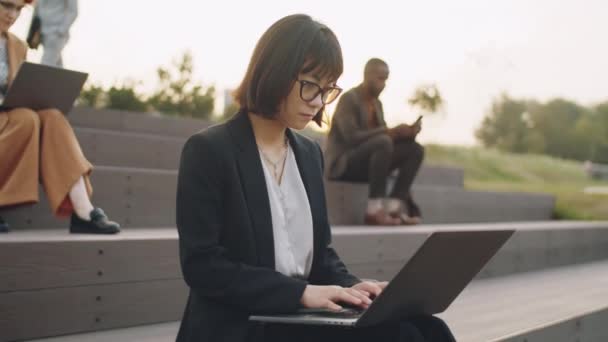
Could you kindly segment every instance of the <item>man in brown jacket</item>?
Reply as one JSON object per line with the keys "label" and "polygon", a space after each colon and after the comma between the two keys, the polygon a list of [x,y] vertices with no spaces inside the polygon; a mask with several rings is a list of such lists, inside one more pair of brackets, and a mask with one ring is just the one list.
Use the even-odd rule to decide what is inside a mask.
{"label": "man in brown jacket", "polygon": [[[392,128],[387,127],[384,117],[382,104],[378,98],[384,88],[389,75],[388,65],[380,59],[372,58],[365,65],[363,83],[343,94],[337,105],[328,137],[326,155],[327,175],[329,179],[357,182],[370,182],[369,196],[365,218],[365,224],[376,225],[418,224],[421,220],[421,212],[411,196],[410,188],[423,160],[424,148],[414,140],[421,128],[419,120],[414,125],[401,124]],[[398,175],[393,188],[387,197],[402,200],[408,214],[393,213],[385,207],[387,192],[387,178],[394,169],[398,169]]]}

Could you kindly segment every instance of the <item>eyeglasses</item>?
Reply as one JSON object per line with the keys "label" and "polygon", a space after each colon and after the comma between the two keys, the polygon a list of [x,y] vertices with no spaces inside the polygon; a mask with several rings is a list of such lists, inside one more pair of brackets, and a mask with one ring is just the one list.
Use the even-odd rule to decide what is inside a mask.
{"label": "eyeglasses", "polygon": [[330,87],[323,89],[316,83],[304,80],[297,80],[300,84],[300,95],[301,99],[307,102],[311,102],[321,93],[321,100],[324,105],[326,105],[334,101],[339,95],[342,91],[342,89],[336,86]]}
{"label": "eyeglasses", "polygon": [[0,1],[0,6],[7,11],[15,11],[16,13],[20,13],[24,6],[19,6],[13,3],[5,1]]}

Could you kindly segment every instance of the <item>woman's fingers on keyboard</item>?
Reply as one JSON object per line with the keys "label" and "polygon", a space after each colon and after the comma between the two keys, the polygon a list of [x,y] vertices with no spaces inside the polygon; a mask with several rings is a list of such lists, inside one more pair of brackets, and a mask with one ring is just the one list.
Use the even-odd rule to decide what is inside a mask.
{"label": "woman's fingers on keyboard", "polygon": [[369,292],[364,291],[352,288],[349,288],[348,291],[354,296],[360,299],[361,300],[361,304],[366,305],[367,305],[371,304],[371,300],[369,297]]}
{"label": "woman's fingers on keyboard", "polygon": [[374,296],[378,296],[386,285],[382,286],[382,284],[383,283],[379,282],[364,281],[357,284],[351,287],[353,288],[361,291],[365,291],[369,293]]}
{"label": "woman's fingers on keyboard", "polygon": [[342,306],[339,305],[333,302],[332,300],[328,299],[325,305],[325,309],[326,308],[333,311],[338,311],[342,310]]}
{"label": "woman's fingers on keyboard", "polygon": [[364,309],[368,307],[371,302],[370,293],[364,289],[350,288],[345,288],[338,286],[322,286],[308,285],[303,294],[301,300],[302,305],[306,308],[325,308],[334,311],[338,311],[342,309],[342,304],[349,306],[359,307]]}
{"label": "woman's fingers on keyboard", "polygon": [[388,284],[388,282],[387,281],[383,281],[381,282],[377,282],[377,285],[381,287],[382,290],[384,290]]}
{"label": "woman's fingers on keyboard", "polygon": [[358,293],[351,290],[351,289],[344,288],[339,292],[337,300],[341,302],[344,302],[353,305],[359,305],[364,302],[363,301],[363,300]]}

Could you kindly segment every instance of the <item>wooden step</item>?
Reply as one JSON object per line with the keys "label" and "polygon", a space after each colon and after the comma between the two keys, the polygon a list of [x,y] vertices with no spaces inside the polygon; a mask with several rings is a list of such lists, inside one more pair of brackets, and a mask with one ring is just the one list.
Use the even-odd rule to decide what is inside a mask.
{"label": "wooden step", "polygon": [[[129,230],[113,236],[69,234],[64,230],[23,231],[0,235],[0,329],[5,335],[4,340],[24,339],[138,325],[180,319],[188,291],[180,272],[177,232],[174,228]],[[608,259],[608,222],[529,222],[521,223],[451,225],[427,225],[414,228],[350,227],[333,227],[333,245],[352,273],[362,278],[390,280],[415,252],[432,232],[440,230],[516,229],[516,233],[484,268],[475,279],[480,280],[586,263]]]}
{"label": "wooden step", "polygon": [[[496,342],[500,341],[517,342],[549,341],[554,342],[593,341],[608,341],[608,293],[608,262],[604,261],[543,271],[475,281],[468,286],[447,311],[439,316],[447,322],[459,342]],[[83,342],[92,341],[99,342],[132,341],[164,342],[173,341],[177,335],[180,321],[148,325],[36,340],[38,342]]]}
{"label": "wooden step", "polygon": [[[175,222],[175,210],[177,179],[177,170],[100,166],[96,166],[91,177],[94,190],[92,201],[94,205],[103,208],[110,218],[116,221],[125,228],[174,226]],[[493,218],[505,220],[516,220],[535,219],[541,216],[543,212],[537,210],[536,202],[527,203],[526,211],[515,208],[513,212],[517,214],[511,217],[503,217],[510,211],[501,208],[512,203],[504,200],[512,197],[500,195],[493,205],[499,207],[493,211],[479,212],[471,210],[466,212],[443,210],[450,203],[442,203],[446,200],[435,191],[435,187],[423,187],[419,191],[422,197],[426,199],[421,203],[423,210],[428,210],[429,222],[448,222],[477,221],[489,221]],[[70,222],[54,218],[50,210],[44,192],[40,190],[40,203],[31,205],[0,209],[0,214],[10,225],[12,230],[58,228],[67,228]],[[333,223],[351,223],[342,217],[355,216],[354,209],[343,209],[342,213],[336,209],[343,207],[346,201],[328,193],[330,214]],[[457,188],[443,187],[457,192]],[[357,199],[349,199],[354,203]]]}
{"label": "wooden step", "polygon": [[[470,191],[454,187],[419,185],[415,184],[412,189],[413,197],[421,209],[424,222],[433,224],[438,223],[461,223],[547,220],[552,219],[555,200],[553,195],[534,193],[475,191]],[[338,225],[363,225],[363,221],[369,192],[367,184],[346,182],[326,181],[325,186],[330,223]]]}
{"label": "wooden step", "polygon": [[[93,164],[98,165],[120,167],[143,168],[176,170],[179,166],[179,160],[182,148],[187,138],[155,134],[147,134],[132,132],[115,131],[105,129],[76,127],[74,130],[85,155]],[[463,188],[464,174],[462,169],[425,164],[421,167],[414,184],[457,187]]]}
{"label": "wooden step", "polygon": [[210,122],[193,118],[181,117],[174,117],[149,113],[143,113],[105,109],[95,109],[84,107],[76,107],[68,114],[67,118],[73,127],[81,127],[111,130],[117,132],[128,132],[152,134],[177,137],[186,138],[211,124]]}

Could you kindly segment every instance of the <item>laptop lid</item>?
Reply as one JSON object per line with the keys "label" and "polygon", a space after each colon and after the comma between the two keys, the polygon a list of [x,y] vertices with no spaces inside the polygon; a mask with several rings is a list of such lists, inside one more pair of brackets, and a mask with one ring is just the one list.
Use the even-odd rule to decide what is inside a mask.
{"label": "laptop lid", "polygon": [[37,110],[55,108],[66,114],[71,110],[89,74],[71,70],[63,69],[34,63],[24,62],[19,69],[13,82],[9,88],[2,105],[3,108],[12,108],[25,107]]}
{"label": "laptop lid", "polygon": [[370,326],[386,321],[403,319],[423,314],[431,315],[445,311],[453,301],[513,234],[515,230],[459,230],[457,231],[436,231],[428,238],[387,286],[382,293],[361,316],[354,318],[341,317],[331,314],[308,312],[302,314],[251,316],[251,320],[280,323],[350,325],[355,326]]}
{"label": "laptop lid", "polygon": [[373,325],[387,320],[402,319],[418,315],[432,315],[444,312],[456,298],[512,235],[515,230],[475,230],[460,230],[458,231],[438,231],[433,233],[418,250],[387,286],[381,294],[364,313],[356,325],[363,326]]}

